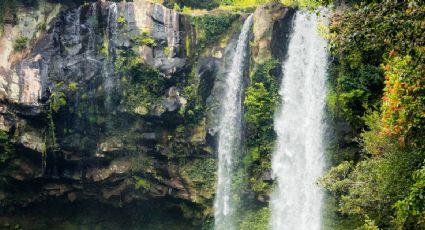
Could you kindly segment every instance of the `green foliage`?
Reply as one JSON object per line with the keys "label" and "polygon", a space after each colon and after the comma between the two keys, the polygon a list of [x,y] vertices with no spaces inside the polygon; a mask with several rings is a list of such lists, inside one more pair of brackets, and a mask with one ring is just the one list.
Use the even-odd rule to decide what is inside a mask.
{"label": "green foliage", "polygon": [[42,31],[46,30],[47,26],[47,23],[44,21],[39,22],[36,26],[36,30],[38,31]]}
{"label": "green foliage", "polygon": [[376,226],[375,222],[367,217],[366,218],[364,225],[355,229],[356,230],[378,230],[380,229]]}
{"label": "green foliage", "polygon": [[163,49],[164,55],[165,57],[170,58],[172,54],[171,53],[171,48],[170,47],[166,47]]}
{"label": "green foliage", "polygon": [[151,37],[148,32],[144,31],[139,35],[135,36],[130,40],[134,43],[140,46],[145,45],[151,47],[156,47],[157,45],[157,43],[154,38]]}
{"label": "green foliage", "polygon": [[[360,130],[363,126],[361,118],[366,111],[366,107],[375,105],[381,101],[384,78],[384,74],[380,65],[385,62],[386,57],[394,57],[400,54],[408,54],[418,61],[423,59],[423,45],[424,40],[422,23],[422,19],[425,15],[424,6],[410,5],[406,2],[400,3],[396,1],[382,1],[378,3],[374,2],[367,4],[357,5],[355,9],[346,11],[333,17],[330,25],[331,51],[339,59],[331,74],[334,87],[338,96],[342,95],[340,106],[345,118],[355,127]],[[424,72],[422,67],[416,65],[414,68],[416,73]],[[394,65],[397,60],[388,66]]]}
{"label": "green foliage", "polygon": [[147,114],[149,108],[159,101],[165,90],[165,80],[159,70],[154,67],[144,64],[140,57],[132,50],[122,50],[117,52],[118,56],[116,57],[115,66],[116,71],[121,77],[121,83],[123,87],[124,105],[129,112],[134,112],[143,115]]}
{"label": "green foliage", "polygon": [[52,111],[57,112],[58,112],[60,108],[66,105],[66,98],[64,93],[59,91],[58,91],[51,94],[49,100],[49,104]]}
{"label": "green foliage", "polygon": [[9,134],[7,132],[0,130],[0,165],[1,165],[7,162],[13,155],[15,150],[13,145],[11,142]]}
{"label": "green foliage", "polygon": [[21,36],[17,37],[14,41],[14,42],[13,46],[15,51],[20,51],[24,50],[27,46],[28,40],[30,40],[26,37],[24,36]]}
{"label": "green foliage", "polygon": [[193,185],[203,189],[207,189],[211,192],[214,191],[216,180],[216,170],[217,166],[216,163],[216,159],[212,158],[205,158],[203,159],[195,159],[187,163],[181,164],[180,173],[190,181]]}
{"label": "green foliage", "polygon": [[172,8],[174,6],[184,7],[188,7],[202,9],[212,9],[218,6],[218,4],[216,0],[166,0],[164,4],[168,7]]}
{"label": "green foliage", "polygon": [[392,56],[384,68],[386,75],[383,103],[381,108],[382,114],[382,131],[384,135],[397,137],[400,144],[407,144],[420,146],[424,144],[425,134],[424,130],[425,128],[425,79],[424,81],[425,68],[424,64],[425,58],[425,51],[422,58],[414,58],[410,55],[402,56]]}
{"label": "green foliage", "polygon": [[78,89],[78,84],[76,82],[72,82],[68,84],[68,89],[73,92],[77,91]]}
{"label": "green foliage", "polygon": [[251,211],[246,214],[243,218],[239,225],[238,229],[243,230],[262,230],[267,229],[269,228],[269,224],[270,212],[269,208],[262,208],[260,209]]}
{"label": "green foliage", "polygon": [[425,157],[425,153],[421,152],[403,152],[399,150],[394,150],[394,152],[388,153],[383,157],[377,158],[375,157],[364,160],[353,166],[353,164],[348,162],[344,162],[327,173],[319,182],[336,197],[339,202],[340,212],[344,214],[364,217],[369,216],[379,227],[387,227],[393,216],[393,211],[392,207],[396,201],[404,197],[408,189],[412,185],[412,181],[408,178]]}
{"label": "green foliage", "polygon": [[[423,214],[419,212],[412,213],[408,210],[415,201],[410,200],[409,190],[415,194],[416,188],[422,189],[419,181],[410,179],[412,174],[425,159],[423,146],[425,121],[424,110],[425,99],[423,77],[425,73],[425,58],[423,17],[425,17],[425,6],[412,1],[352,1],[351,7],[333,16],[330,25],[331,52],[335,57],[330,70],[330,84],[331,92],[328,97],[328,106],[336,120],[343,118],[349,122],[355,129],[352,135],[356,136],[356,141],[363,151],[361,156],[359,152],[342,157],[347,161],[333,168],[322,178],[321,182],[337,201],[338,216],[346,216],[346,220],[351,219],[356,220],[355,226],[363,226],[358,229],[394,228],[399,229],[423,229]],[[331,151],[345,155],[345,149],[356,149],[352,140],[348,141],[341,138],[340,143]],[[419,208],[424,200],[418,199]]]}
{"label": "green foliage", "polygon": [[139,190],[140,189],[149,190],[151,187],[151,183],[147,180],[143,178],[137,176],[133,176],[133,178],[135,181],[135,188]]}
{"label": "green foliage", "polygon": [[132,160],[131,165],[131,169],[133,173],[138,174],[145,174],[146,172],[153,171],[154,161],[155,160],[148,156],[140,156]]}
{"label": "green foliage", "polygon": [[273,145],[276,135],[273,128],[274,111],[278,105],[279,101],[278,89],[279,85],[276,77],[273,73],[279,66],[279,61],[275,59],[270,59],[256,69],[251,75],[250,84],[246,90],[244,104],[246,108],[245,119],[248,129],[246,144],[248,148],[248,152],[243,161],[249,173],[251,186],[256,192],[266,191],[271,188],[268,184],[259,179],[264,171],[270,170],[271,165],[270,160]]}
{"label": "green foliage", "polygon": [[122,27],[128,24],[127,23],[127,22],[124,16],[119,16],[117,19],[117,23],[118,23],[120,27]]}
{"label": "green foliage", "polygon": [[394,222],[397,226],[402,227],[408,228],[409,224],[413,224],[425,227],[425,165],[419,170],[418,170],[413,173],[413,177],[414,183],[410,189],[408,196],[401,200],[397,201],[394,206],[396,210],[396,217]]}
{"label": "green foliage", "polygon": [[192,70],[183,92],[183,96],[187,99],[188,103],[186,107],[180,109],[179,113],[184,116],[186,123],[191,124],[196,124],[200,122],[204,117],[205,113],[205,106],[200,95],[198,94],[196,84],[194,84],[195,79],[195,74],[194,70]]}
{"label": "green foliage", "polygon": [[225,33],[232,23],[240,17],[239,14],[230,13],[221,14],[217,15],[207,14],[200,16],[193,17],[193,21],[196,27],[196,31],[198,32],[198,38],[202,47],[206,47],[207,44],[215,43],[219,41],[220,36]]}

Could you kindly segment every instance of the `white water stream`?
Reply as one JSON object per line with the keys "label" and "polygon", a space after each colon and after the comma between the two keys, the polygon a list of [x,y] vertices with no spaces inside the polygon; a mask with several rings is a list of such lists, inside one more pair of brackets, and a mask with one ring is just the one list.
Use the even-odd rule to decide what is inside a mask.
{"label": "white water stream", "polygon": [[245,68],[245,64],[248,54],[249,37],[252,24],[252,14],[245,21],[241,32],[239,38],[234,56],[232,61],[231,68],[225,80],[225,92],[222,99],[222,107],[220,116],[218,150],[218,181],[214,206],[215,210],[215,230],[230,230],[234,229],[233,221],[234,205],[232,199],[232,179],[234,171],[235,157],[236,153],[241,150],[241,125],[243,76]]}
{"label": "white water stream", "polygon": [[271,224],[273,230],[321,230],[321,214],[322,192],[316,184],[317,179],[322,175],[324,164],[324,146],[323,139],[325,125],[323,119],[326,93],[327,43],[318,33],[317,27],[319,16],[302,12],[297,12],[294,21],[292,36],[289,43],[287,60],[283,64],[284,75],[282,81],[280,93],[282,100],[282,107],[275,117],[275,129],[278,135],[275,149],[272,159],[272,175],[277,181],[277,187],[271,197]]}

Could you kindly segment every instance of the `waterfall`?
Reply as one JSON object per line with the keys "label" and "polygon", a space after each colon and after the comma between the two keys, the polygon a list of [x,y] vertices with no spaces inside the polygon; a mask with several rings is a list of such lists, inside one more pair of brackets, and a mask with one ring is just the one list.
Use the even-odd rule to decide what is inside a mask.
{"label": "waterfall", "polygon": [[277,182],[277,186],[271,197],[271,224],[273,230],[316,230],[321,229],[321,212],[322,192],[316,184],[317,179],[321,176],[324,165],[324,148],[323,143],[324,127],[323,115],[326,93],[326,77],[327,61],[326,42],[318,33],[317,25],[319,16],[302,12],[298,12],[295,17],[293,33],[289,43],[287,60],[283,64],[283,76],[280,93],[282,100],[282,107],[275,116],[275,130],[277,134],[277,142],[272,159],[272,173]]}
{"label": "waterfall", "polygon": [[215,230],[230,230],[234,228],[233,223],[234,205],[232,199],[232,180],[236,158],[235,157],[241,149],[241,131],[242,95],[243,75],[245,68],[245,62],[247,58],[249,47],[250,30],[252,26],[252,15],[245,20],[232,61],[230,70],[225,80],[225,92],[222,99],[222,104],[219,128],[218,151],[218,181],[214,206],[215,210]]}
{"label": "waterfall", "polygon": [[[107,24],[106,28],[106,32],[108,40],[112,41],[116,38],[115,37],[117,31],[118,23],[117,24],[118,13],[117,4],[115,3],[111,3],[108,8]],[[110,47],[107,47],[109,51],[111,51],[110,48],[112,46],[108,46]]]}

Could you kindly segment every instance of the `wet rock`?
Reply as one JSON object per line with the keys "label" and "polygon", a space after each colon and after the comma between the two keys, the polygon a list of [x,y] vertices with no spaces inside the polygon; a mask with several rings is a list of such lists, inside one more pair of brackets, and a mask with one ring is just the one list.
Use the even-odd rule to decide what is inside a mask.
{"label": "wet rock", "polygon": [[260,194],[257,196],[257,200],[264,203],[269,202],[270,198],[269,195],[264,194]]}
{"label": "wet rock", "polygon": [[176,111],[182,107],[185,107],[187,103],[187,100],[183,97],[181,97],[179,92],[177,88],[176,87],[172,87],[167,90],[166,97],[163,102],[162,104],[165,108],[167,111],[172,112]]}
{"label": "wet rock", "polygon": [[34,163],[27,159],[16,159],[9,163],[17,167],[10,172],[9,173],[10,177],[14,178],[16,180],[21,181],[25,181],[30,180],[40,175],[41,175],[41,165],[35,165]]}
{"label": "wet rock", "polygon": [[127,159],[121,159],[119,160],[114,160],[110,163],[108,168],[93,168],[89,169],[86,175],[86,178],[91,180],[95,182],[103,181],[110,178],[115,174],[122,174],[127,173],[130,169],[131,165],[131,161]]}
{"label": "wet rock", "polygon": [[123,144],[122,140],[116,139],[108,139],[99,144],[98,151],[105,153],[105,152],[109,152],[118,151],[122,149],[123,148]]}
{"label": "wet rock", "polygon": [[67,192],[67,197],[70,202],[74,202],[77,198],[77,196],[75,192],[69,192],[68,194]]}
{"label": "wet rock", "polygon": [[271,171],[264,171],[261,175],[261,180],[269,182],[273,181],[271,174]]}
{"label": "wet rock", "polygon": [[45,151],[45,143],[43,139],[42,134],[37,131],[33,130],[35,131],[31,131],[25,132],[22,134],[18,136],[16,143],[21,145],[29,149],[34,150],[41,153]]}
{"label": "wet rock", "polygon": [[65,195],[63,194],[70,191],[73,189],[72,186],[65,184],[47,184],[42,187],[42,189],[48,194],[46,195],[55,196],[60,196]]}
{"label": "wet rock", "polygon": [[143,138],[143,139],[148,140],[156,140],[157,138],[157,137],[156,133],[144,133],[142,134]]}

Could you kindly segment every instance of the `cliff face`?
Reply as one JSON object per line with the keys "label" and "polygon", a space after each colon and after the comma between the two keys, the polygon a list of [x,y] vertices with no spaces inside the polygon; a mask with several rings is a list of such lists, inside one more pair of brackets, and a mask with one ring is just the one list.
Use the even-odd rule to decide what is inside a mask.
{"label": "cliff face", "polygon": [[[11,144],[13,151],[0,162],[0,200],[3,213],[11,213],[16,208],[55,198],[67,203],[77,203],[87,200],[93,200],[119,207],[140,200],[155,200],[169,208],[178,207],[189,218],[211,215],[215,183],[216,159],[214,152],[216,115],[222,88],[221,83],[226,74],[226,61],[231,57],[244,15],[233,24],[217,43],[210,44],[208,48],[201,50],[195,24],[190,17],[145,0],[136,0],[132,2],[115,2],[100,1],[73,8],[68,8],[42,1],[36,7],[20,10],[17,14],[17,22],[8,23],[0,40],[0,130],[9,139],[1,145]],[[261,31],[254,35],[266,39],[268,44],[278,28],[275,22],[283,18],[277,17],[261,24],[269,26],[264,37]],[[268,45],[257,49],[264,56],[272,46]],[[23,47],[17,47],[18,39],[28,38]],[[285,14],[285,7],[275,13]]]}
{"label": "cliff face", "polygon": [[[186,124],[183,110],[190,102],[182,94],[184,84],[193,84],[195,80],[189,79],[188,75],[194,66],[188,58],[191,54],[189,50],[197,41],[192,26],[186,17],[162,6],[144,1],[137,1],[129,3],[115,3],[100,1],[75,8],[58,11],[50,11],[47,15],[58,14],[47,21],[47,30],[35,32],[37,21],[31,23],[32,28],[19,29],[20,24],[8,27],[2,39],[2,65],[0,70],[2,82],[1,87],[1,129],[10,133],[12,142],[17,143],[19,155],[12,157],[4,171],[10,179],[12,185],[37,181],[38,192],[27,201],[44,199],[46,195],[65,196],[71,201],[92,196],[118,204],[131,201],[135,198],[163,197],[168,196],[201,203],[212,198],[212,194],[196,189],[197,185],[204,186],[205,181],[194,181],[188,176],[190,165],[207,158],[214,162],[211,147],[206,143],[205,120],[200,119],[190,126],[182,126],[176,131],[177,126]],[[126,65],[137,64],[142,69],[155,69],[153,76],[160,78],[162,91],[155,95],[154,99],[145,102],[143,98],[134,98],[135,105],[130,106],[128,89],[135,86],[126,83],[129,73],[121,73],[119,68],[123,69],[129,66],[117,67],[120,60]],[[13,51],[13,41],[20,36],[31,38],[30,45],[22,51]],[[21,20],[31,20],[38,17],[39,9],[30,9],[32,13]],[[9,188],[2,188],[6,200],[13,195],[8,193]],[[148,40],[155,44],[138,43],[137,39]],[[188,155],[192,156],[185,163],[179,161]],[[135,189],[137,181],[146,185]],[[134,52],[132,59],[122,60],[130,57],[128,51]],[[210,177],[214,180],[213,166]],[[147,93],[143,96],[153,96]]]}

